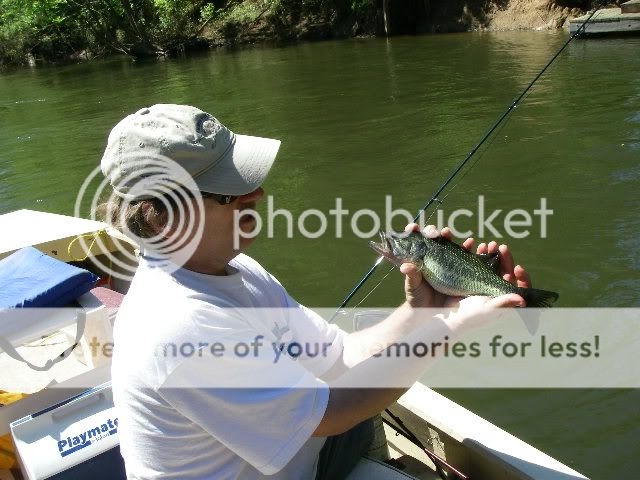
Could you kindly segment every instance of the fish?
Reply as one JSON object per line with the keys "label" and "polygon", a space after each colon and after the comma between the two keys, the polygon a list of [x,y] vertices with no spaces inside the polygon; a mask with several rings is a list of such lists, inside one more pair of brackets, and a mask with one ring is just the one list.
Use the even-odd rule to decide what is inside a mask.
{"label": "fish", "polygon": [[435,290],[447,295],[464,297],[477,295],[494,297],[510,293],[515,293],[523,297],[527,307],[547,308],[559,299],[559,294],[555,292],[531,288],[519,287],[508,282],[498,273],[500,258],[499,252],[491,254],[475,254],[466,250],[456,243],[442,237],[428,238],[418,232],[404,233],[390,233],[380,232],[381,243],[369,242],[370,247],[387,260],[399,267],[403,263],[413,263],[421,271],[424,278]]}

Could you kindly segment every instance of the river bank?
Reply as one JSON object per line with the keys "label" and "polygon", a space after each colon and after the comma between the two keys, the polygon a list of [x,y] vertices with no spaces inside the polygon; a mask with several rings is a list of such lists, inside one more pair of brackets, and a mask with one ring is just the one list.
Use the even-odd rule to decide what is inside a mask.
{"label": "river bank", "polygon": [[[241,2],[236,9],[209,26],[202,34],[209,43],[216,46],[246,44],[277,40],[314,40],[363,36],[374,36],[475,31],[544,30],[566,28],[569,19],[582,15],[591,7],[592,1],[568,0],[522,0],[462,1],[412,0],[397,2],[389,0],[352,11],[347,14],[331,8],[305,14],[277,17],[259,9],[250,7],[251,2]],[[234,15],[242,20],[233,20]],[[389,5],[385,13],[384,4]]]}
{"label": "river bank", "polygon": [[287,0],[145,0],[132,4],[123,0],[111,2],[99,0],[89,7],[73,2],[34,3],[23,0],[0,0],[0,66],[82,61],[117,54],[145,57],[182,55],[189,51],[225,46],[246,45],[269,42],[276,43],[355,37],[472,31],[538,30],[563,28],[571,18],[581,15],[596,2],[589,0]]}

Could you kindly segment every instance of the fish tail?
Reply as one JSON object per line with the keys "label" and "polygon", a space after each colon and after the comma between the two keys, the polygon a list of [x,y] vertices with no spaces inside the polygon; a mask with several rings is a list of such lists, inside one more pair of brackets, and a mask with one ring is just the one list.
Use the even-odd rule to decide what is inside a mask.
{"label": "fish tail", "polygon": [[531,288],[524,288],[518,287],[516,293],[524,298],[527,307],[540,308],[546,308],[551,307],[554,302],[558,300],[559,294],[555,292]]}

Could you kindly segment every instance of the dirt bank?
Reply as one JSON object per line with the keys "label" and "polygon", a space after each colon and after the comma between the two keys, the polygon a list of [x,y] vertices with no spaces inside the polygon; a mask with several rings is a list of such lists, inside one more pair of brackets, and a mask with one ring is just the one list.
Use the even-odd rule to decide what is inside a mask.
{"label": "dirt bank", "polygon": [[[492,4],[487,15],[488,20],[484,28],[493,31],[516,30],[538,30],[555,29],[564,27],[568,20],[582,15],[586,10],[578,6],[568,6],[552,0],[510,0],[504,9],[496,3]],[[574,4],[583,2],[563,2],[565,3]]]}
{"label": "dirt bank", "polygon": [[[355,36],[369,36],[456,32],[483,30],[490,31],[555,29],[564,27],[569,19],[582,15],[597,2],[585,0],[374,0],[367,2],[362,1],[358,9],[340,9],[341,1],[316,2],[314,9],[305,9],[304,5],[309,3],[301,0],[299,9],[273,9],[263,0],[245,0],[238,3],[204,30],[202,35],[213,45],[245,44],[272,41],[316,40],[327,38],[343,38]],[[609,6],[616,6],[614,1]]]}
{"label": "dirt bank", "polygon": [[[12,1],[0,0],[0,67],[12,65],[35,65],[39,63],[87,61],[91,58],[123,53],[136,57],[147,57],[181,55],[193,50],[221,46],[261,43],[276,43],[360,36],[384,36],[488,30],[536,30],[562,28],[569,19],[580,15],[602,1],[584,0],[199,0],[186,3],[182,0],[145,0],[136,4],[136,12],[121,11],[105,0],[100,0],[90,7],[78,2],[46,2],[41,15],[35,15],[16,7]],[[2,9],[11,5],[13,10]]]}

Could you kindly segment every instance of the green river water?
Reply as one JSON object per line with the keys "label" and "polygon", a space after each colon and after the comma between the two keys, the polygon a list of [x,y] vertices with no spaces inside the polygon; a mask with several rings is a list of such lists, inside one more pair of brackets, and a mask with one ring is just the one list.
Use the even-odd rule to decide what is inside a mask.
{"label": "green river water", "polygon": [[[0,75],[0,213],[25,208],[71,214],[79,187],[99,161],[109,129],[126,114],[153,103],[190,103],[214,114],[236,132],[282,139],[280,154],[265,187],[278,206],[298,214],[311,207],[327,213],[341,196],[344,208],[383,211],[385,195],[392,195],[394,207],[416,211],[566,39],[566,33],[514,32],[335,41],[278,48],[264,47],[147,63],[118,58],[79,65],[18,70]],[[535,223],[530,237],[519,239],[506,236],[518,261],[527,266],[538,285],[561,293],[559,307],[640,307],[640,191],[640,39],[601,39],[574,42],[500,130],[475,166],[446,197],[445,212],[458,208],[476,209],[478,195],[485,195],[486,210],[522,208],[532,212],[544,196],[554,213],[548,220],[548,237],[542,239]],[[632,390],[449,390],[445,394],[591,478],[637,478],[640,467],[640,393]],[[250,252],[279,278],[294,296],[309,306],[337,306],[375,258],[365,241],[352,234],[346,217],[343,238],[337,238],[331,220],[328,233],[317,239],[287,238],[283,222],[276,222],[275,238],[258,240]],[[402,281],[396,272],[363,305],[392,307],[402,300]],[[476,229],[473,219],[458,224]]]}

